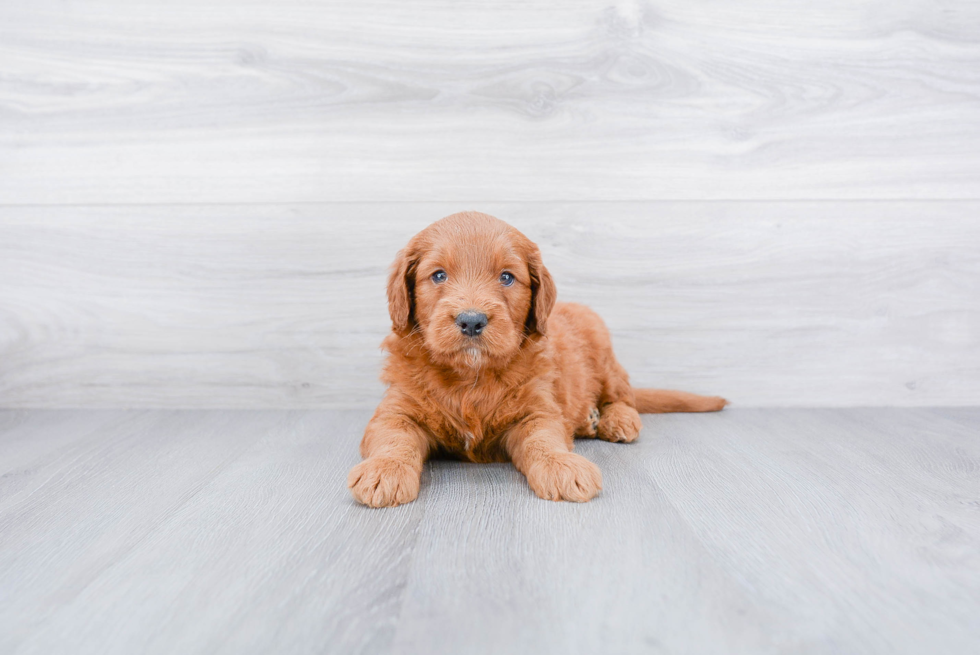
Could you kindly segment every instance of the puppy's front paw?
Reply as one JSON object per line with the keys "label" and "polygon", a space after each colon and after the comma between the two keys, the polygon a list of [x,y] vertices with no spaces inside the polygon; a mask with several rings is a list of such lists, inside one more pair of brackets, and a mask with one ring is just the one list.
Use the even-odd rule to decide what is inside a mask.
{"label": "puppy's front paw", "polygon": [[530,487],[540,498],[557,501],[563,500],[577,502],[586,502],[595,496],[602,488],[601,472],[597,466],[582,456],[568,452],[559,452],[544,455],[530,466],[526,476]]}
{"label": "puppy's front paw", "polygon": [[616,402],[605,406],[602,410],[597,432],[599,438],[607,441],[618,442],[632,442],[638,437],[643,424],[636,409],[622,402]]}
{"label": "puppy's front paw", "polygon": [[411,466],[396,458],[380,457],[370,457],[351,469],[348,479],[348,485],[354,498],[360,503],[373,507],[392,507],[415,500],[418,495],[420,483],[420,473]]}

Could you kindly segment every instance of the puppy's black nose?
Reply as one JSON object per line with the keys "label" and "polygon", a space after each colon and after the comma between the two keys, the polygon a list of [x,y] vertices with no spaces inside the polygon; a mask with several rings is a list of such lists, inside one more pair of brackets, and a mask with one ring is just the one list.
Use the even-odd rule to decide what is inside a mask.
{"label": "puppy's black nose", "polygon": [[462,312],[456,318],[456,323],[466,336],[472,337],[480,334],[487,324],[487,317],[484,313],[470,312]]}

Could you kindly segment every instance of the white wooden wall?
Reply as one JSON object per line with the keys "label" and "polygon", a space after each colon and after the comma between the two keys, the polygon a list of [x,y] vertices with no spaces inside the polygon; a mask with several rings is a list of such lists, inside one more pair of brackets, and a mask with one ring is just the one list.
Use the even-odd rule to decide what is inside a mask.
{"label": "white wooden wall", "polygon": [[388,327],[383,290],[385,269],[399,246],[426,223],[463,208],[486,211],[510,221],[540,243],[564,299],[588,302],[606,316],[622,359],[637,383],[724,394],[740,405],[974,405],[980,397],[980,2],[920,0],[561,2],[314,2],[297,0],[32,2],[0,2],[0,406],[209,406],[240,407],[372,405],[380,394],[378,344]]}

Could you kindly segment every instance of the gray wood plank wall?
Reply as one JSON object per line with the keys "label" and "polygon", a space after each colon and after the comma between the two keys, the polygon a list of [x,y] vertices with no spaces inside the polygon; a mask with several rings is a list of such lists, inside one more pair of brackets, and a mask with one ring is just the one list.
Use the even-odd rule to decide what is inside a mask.
{"label": "gray wood plank wall", "polygon": [[512,222],[540,242],[564,299],[588,302],[606,316],[622,359],[637,383],[724,394],[741,405],[952,405],[976,403],[980,383],[980,3],[959,1],[691,2],[355,2],[38,2],[0,5],[0,407],[369,406],[379,397],[377,345],[386,329],[383,274],[396,249],[424,224],[462,208],[487,211]]}

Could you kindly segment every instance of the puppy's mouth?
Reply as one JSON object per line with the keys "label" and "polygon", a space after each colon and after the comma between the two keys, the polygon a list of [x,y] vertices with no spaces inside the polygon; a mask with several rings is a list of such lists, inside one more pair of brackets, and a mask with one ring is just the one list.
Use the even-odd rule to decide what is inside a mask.
{"label": "puppy's mouth", "polygon": [[[453,314],[437,322],[428,324],[424,327],[426,347],[433,359],[441,364],[460,370],[474,370],[498,366],[512,354],[506,337],[508,324],[499,320],[495,324],[491,315],[480,312],[478,316],[461,320],[458,314]],[[469,321],[477,321],[477,325],[471,328]]]}
{"label": "puppy's mouth", "polygon": [[481,335],[463,337],[450,351],[457,365],[467,368],[480,368],[489,362],[492,358],[492,351],[490,343]]}
{"label": "puppy's mouth", "polygon": [[453,349],[457,352],[469,355],[484,354],[488,348],[488,344],[485,339],[479,336],[465,337],[460,340]]}
{"label": "puppy's mouth", "polygon": [[431,334],[426,334],[426,343],[429,350],[444,357],[465,356],[487,356],[492,349],[493,339],[484,334],[470,336],[461,334],[453,327],[441,327]]}

